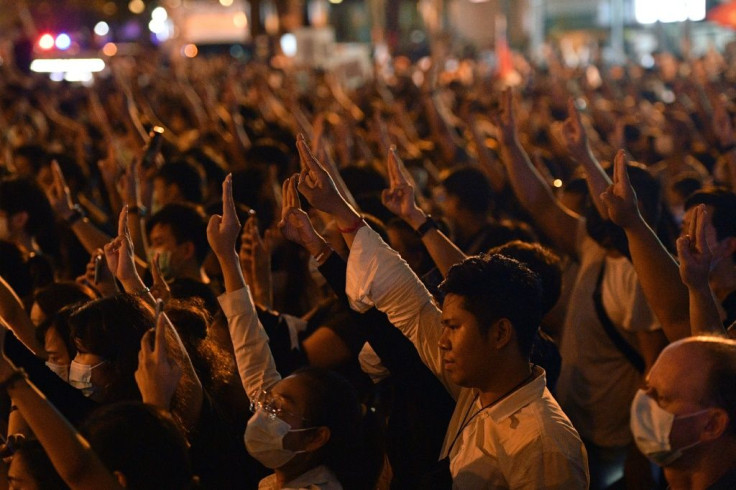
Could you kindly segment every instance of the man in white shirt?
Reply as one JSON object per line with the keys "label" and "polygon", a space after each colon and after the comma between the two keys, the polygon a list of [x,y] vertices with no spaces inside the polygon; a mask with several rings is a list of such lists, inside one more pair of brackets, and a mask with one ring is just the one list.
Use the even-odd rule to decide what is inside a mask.
{"label": "man in white shirt", "polygon": [[442,456],[448,456],[454,488],[588,488],[587,456],[579,436],[545,386],[544,370],[529,364],[529,349],[541,317],[541,289],[537,276],[519,262],[500,255],[470,258],[450,270],[444,287],[446,295],[443,312],[435,305],[430,294],[404,261],[369,228],[339,194],[329,176],[313,156],[303,140],[298,140],[298,147],[306,168],[299,180],[299,190],[313,206],[334,216],[338,227],[351,249],[348,263],[346,291],[355,309],[363,310],[376,305],[414,343],[423,361],[442,382],[458,402],[446,435]]}

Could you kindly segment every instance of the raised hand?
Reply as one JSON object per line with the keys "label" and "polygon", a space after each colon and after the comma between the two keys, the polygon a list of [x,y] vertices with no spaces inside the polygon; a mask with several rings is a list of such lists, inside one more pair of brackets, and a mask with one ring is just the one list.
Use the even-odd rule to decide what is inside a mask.
{"label": "raised hand", "polygon": [[562,126],[562,134],[568,151],[573,158],[579,160],[587,157],[590,151],[588,137],[582,122],[581,116],[575,105],[573,98],[571,96],[568,100],[568,117],[564,122]]}
{"label": "raised hand", "polygon": [[713,266],[713,258],[712,247],[715,237],[715,231],[703,203],[694,208],[687,233],[676,240],[677,249],[680,266],[680,275],[683,283],[689,287],[707,287],[709,275]]}
{"label": "raised hand", "polygon": [[270,309],[273,303],[271,267],[271,250],[269,241],[261,239],[256,218],[254,214],[249,217],[244,226],[241,236],[241,245],[239,254],[240,262],[247,283],[251,286],[256,303]]}
{"label": "raised hand", "polygon": [[[733,144],[736,140],[736,135],[734,135],[733,126],[731,119],[723,103],[714,103],[713,118],[713,128],[719,142],[722,147],[726,147]],[[717,102],[721,102],[719,99]]]}
{"label": "raised hand", "polygon": [[139,361],[138,368],[134,375],[144,403],[148,403],[166,410],[170,408],[172,398],[182,376],[182,371],[179,365],[169,356],[166,338],[166,321],[164,313],[157,316],[155,330],[150,330],[144,334],[141,340],[141,348],[139,352]]}
{"label": "raised hand", "polygon": [[304,139],[303,135],[300,134],[297,139],[297,146],[299,153],[302,167],[302,171],[299,175],[298,184],[298,189],[307,199],[311,205],[319,210],[332,214],[345,204],[344,200],[340,195],[332,179],[329,174],[313,154],[309,146]]}
{"label": "raised hand", "polygon": [[493,116],[494,122],[499,129],[501,138],[506,145],[516,140],[518,136],[514,106],[513,91],[508,87],[503,93],[500,100],[500,105],[501,113]]}
{"label": "raised hand", "polygon": [[237,258],[237,253],[235,247],[236,241],[241,229],[241,225],[238,218],[232,192],[232,174],[228,174],[223,182],[222,187],[223,215],[214,215],[211,217],[207,227],[207,235],[208,241],[214,253],[219,257],[229,257],[231,254]]}
{"label": "raised hand", "polygon": [[77,278],[77,282],[90,286],[98,292],[101,296],[106,297],[115,294],[117,291],[113,276],[107,266],[103,249],[96,249],[91,255],[90,259],[86,267],[85,274]]}
{"label": "raised hand", "polygon": [[128,208],[127,205],[123,207],[119,216],[118,231],[118,236],[104,246],[104,252],[107,263],[108,269],[122,282],[124,286],[131,281],[139,282],[140,278],[135,267],[134,254],[134,249],[128,226]]}
{"label": "raised hand", "polygon": [[282,218],[278,225],[279,229],[285,238],[300,245],[309,251],[313,255],[318,255],[327,242],[316,232],[307,213],[302,210],[297,189],[297,174],[284,181],[282,192],[283,199],[282,206]]}
{"label": "raised hand", "polygon": [[385,189],[382,193],[382,202],[385,207],[415,228],[419,226],[426,220],[426,216],[422,210],[416,205],[414,192],[414,188],[407,177],[406,170],[402,161],[398,155],[395,146],[391,146],[388,153],[387,166],[387,172],[389,179],[389,189]]}
{"label": "raised hand", "polygon": [[615,156],[614,163],[613,183],[602,193],[600,197],[603,204],[607,209],[609,218],[616,224],[624,228],[630,227],[642,219],[638,207],[636,194],[629,180],[627,169],[628,159],[624,150],[619,150]]}
{"label": "raised hand", "polygon": [[70,189],[66,183],[62,170],[57,161],[53,160],[51,165],[53,181],[50,187],[46,189],[48,198],[54,210],[62,219],[67,220],[71,217],[76,209],[73,202]]}

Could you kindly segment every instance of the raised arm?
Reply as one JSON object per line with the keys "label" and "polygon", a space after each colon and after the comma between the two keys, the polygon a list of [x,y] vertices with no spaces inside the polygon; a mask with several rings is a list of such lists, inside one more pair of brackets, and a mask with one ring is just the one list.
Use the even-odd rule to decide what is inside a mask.
{"label": "raised arm", "polygon": [[655,232],[650,228],[639,211],[635,192],[629,181],[626,167],[628,162],[624,150],[619,150],[614,161],[614,176],[613,183],[600,197],[606,208],[610,219],[625,230],[632,262],[646,299],[660,322],[667,338],[671,342],[690,335],[688,299],[688,292],[681,280],[677,263],[657,237]]}
{"label": "raised arm", "polygon": [[236,357],[236,361],[241,381],[247,394],[251,395],[276,384],[280,378],[268,345],[268,337],[259,322],[251,295],[244,279],[235,245],[241,227],[237,215],[232,193],[232,177],[230,173],[223,183],[223,215],[212,215],[207,227],[208,241],[217,258],[223,273],[226,293],[218,298],[221,306],[228,320],[228,325]]}
{"label": "raised arm", "polygon": [[600,200],[600,196],[612,183],[610,179],[591,150],[587,133],[580,114],[575,105],[574,101],[571,96],[568,100],[568,117],[562,125],[562,133],[570,156],[585,169],[586,180],[594,205],[603,219],[608,219],[607,209]]}
{"label": "raised arm", "polygon": [[704,205],[700,204],[696,207],[689,227],[688,234],[679,238],[677,244],[678,257],[680,261],[680,275],[688,290],[689,296],[690,323],[692,335],[725,335],[726,331],[722,323],[715,296],[709,284],[708,280],[712,265],[712,256],[709,237],[715,238],[715,232]]}
{"label": "raised arm", "polygon": [[17,337],[38,357],[45,360],[47,356],[43,346],[38,340],[35,334],[35,328],[29,316],[24,309],[20,299],[10,285],[0,276],[0,318],[4,319],[12,328]]}
{"label": "raised arm", "polygon": [[[0,387],[5,388],[12,399],[14,404],[40,442],[56,470],[64,481],[74,490],[108,488],[113,489],[122,488],[112,473],[106,468],[87,442],[30,381],[22,370],[18,370],[2,355],[0,359]],[[5,326],[0,326],[0,336],[5,334]]]}
{"label": "raised arm", "polygon": [[414,189],[406,175],[406,170],[393,145],[388,152],[387,170],[390,187],[382,192],[382,204],[402,219],[416,231],[421,229],[421,239],[444,278],[452,265],[460,262],[466,258],[465,254],[446,236],[435,226],[431,226],[430,217],[416,204],[414,196]]}
{"label": "raised arm", "polygon": [[549,187],[534,166],[519,140],[513,105],[513,94],[509,88],[502,97],[502,113],[496,122],[500,129],[503,146],[504,162],[510,182],[515,194],[522,204],[534,218],[536,223],[558,248],[571,255],[576,255],[576,240],[578,225],[582,218],[563,206],[556,198]]}

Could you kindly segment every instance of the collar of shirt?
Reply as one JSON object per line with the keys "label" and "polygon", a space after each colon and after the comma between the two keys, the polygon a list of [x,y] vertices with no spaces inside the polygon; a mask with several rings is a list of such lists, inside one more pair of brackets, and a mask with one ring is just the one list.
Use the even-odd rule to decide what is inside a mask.
{"label": "collar of shirt", "polygon": [[[328,489],[326,490],[341,488],[334,474],[324,465],[320,465],[306,472],[294,479],[284,484],[281,490],[321,489]],[[277,489],[277,482],[275,474],[263,479],[259,485],[259,490],[268,490]]]}
{"label": "collar of shirt", "polygon": [[546,386],[546,378],[544,370],[538,366],[533,367],[534,378],[530,381],[493,406],[488,409],[488,415],[498,424],[532,402],[542,397]]}

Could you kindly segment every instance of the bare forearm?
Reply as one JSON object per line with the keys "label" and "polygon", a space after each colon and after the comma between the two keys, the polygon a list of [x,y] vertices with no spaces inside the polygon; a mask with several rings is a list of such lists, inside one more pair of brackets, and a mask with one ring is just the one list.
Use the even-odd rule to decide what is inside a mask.
{"label": "bare forearm", "polygon": [[600,199],[600,195],[607,190],[611,184],[611,180],[603,169],[598,160],[589,149],[578,155],[574,156],[575,160],[582,165],[586,173],[586,180],[590,195],[597,210],[603,219],[609,219],[607,208]]}
{"label": "bare forearm", "polygon": [[65,482],[74,489],[93,488],[120,488],[115,478],[104,466],[90,446],[32,383],[26,380],[21,380],[9,385],[8,391],[18,409],[43,447],[54,467]]}
{"label": "bare forearm", "polygon": [[[435,264],[444,278],[447,273],[452,266],[464,260],[466,256],[448,237],[438,230],[433,228],[425,233],[422,237],[422,242],[425,246]],[[425,223],[428,217],[421,211],[417,211],[411,216],[405,219],[410,226],[415,230]]]}
{"label": "bare forearm", "polygon": [[645,296],[652,310],[658,318],[669,341],[674,341],[690,335],[689,321],[688,292],[680,277],[678,264],[659,240],[653,231],[640,216],[638,221],[632,226],[626,229],[632,261]]}
{"label": "bare forearm", "polygon": [[716,300],[710,288],[707,283],[698,287],[688,287],[689,293],[690,318],[691,332],[692,335],[725,335],[726,331],[723,325],[717,305]]}

